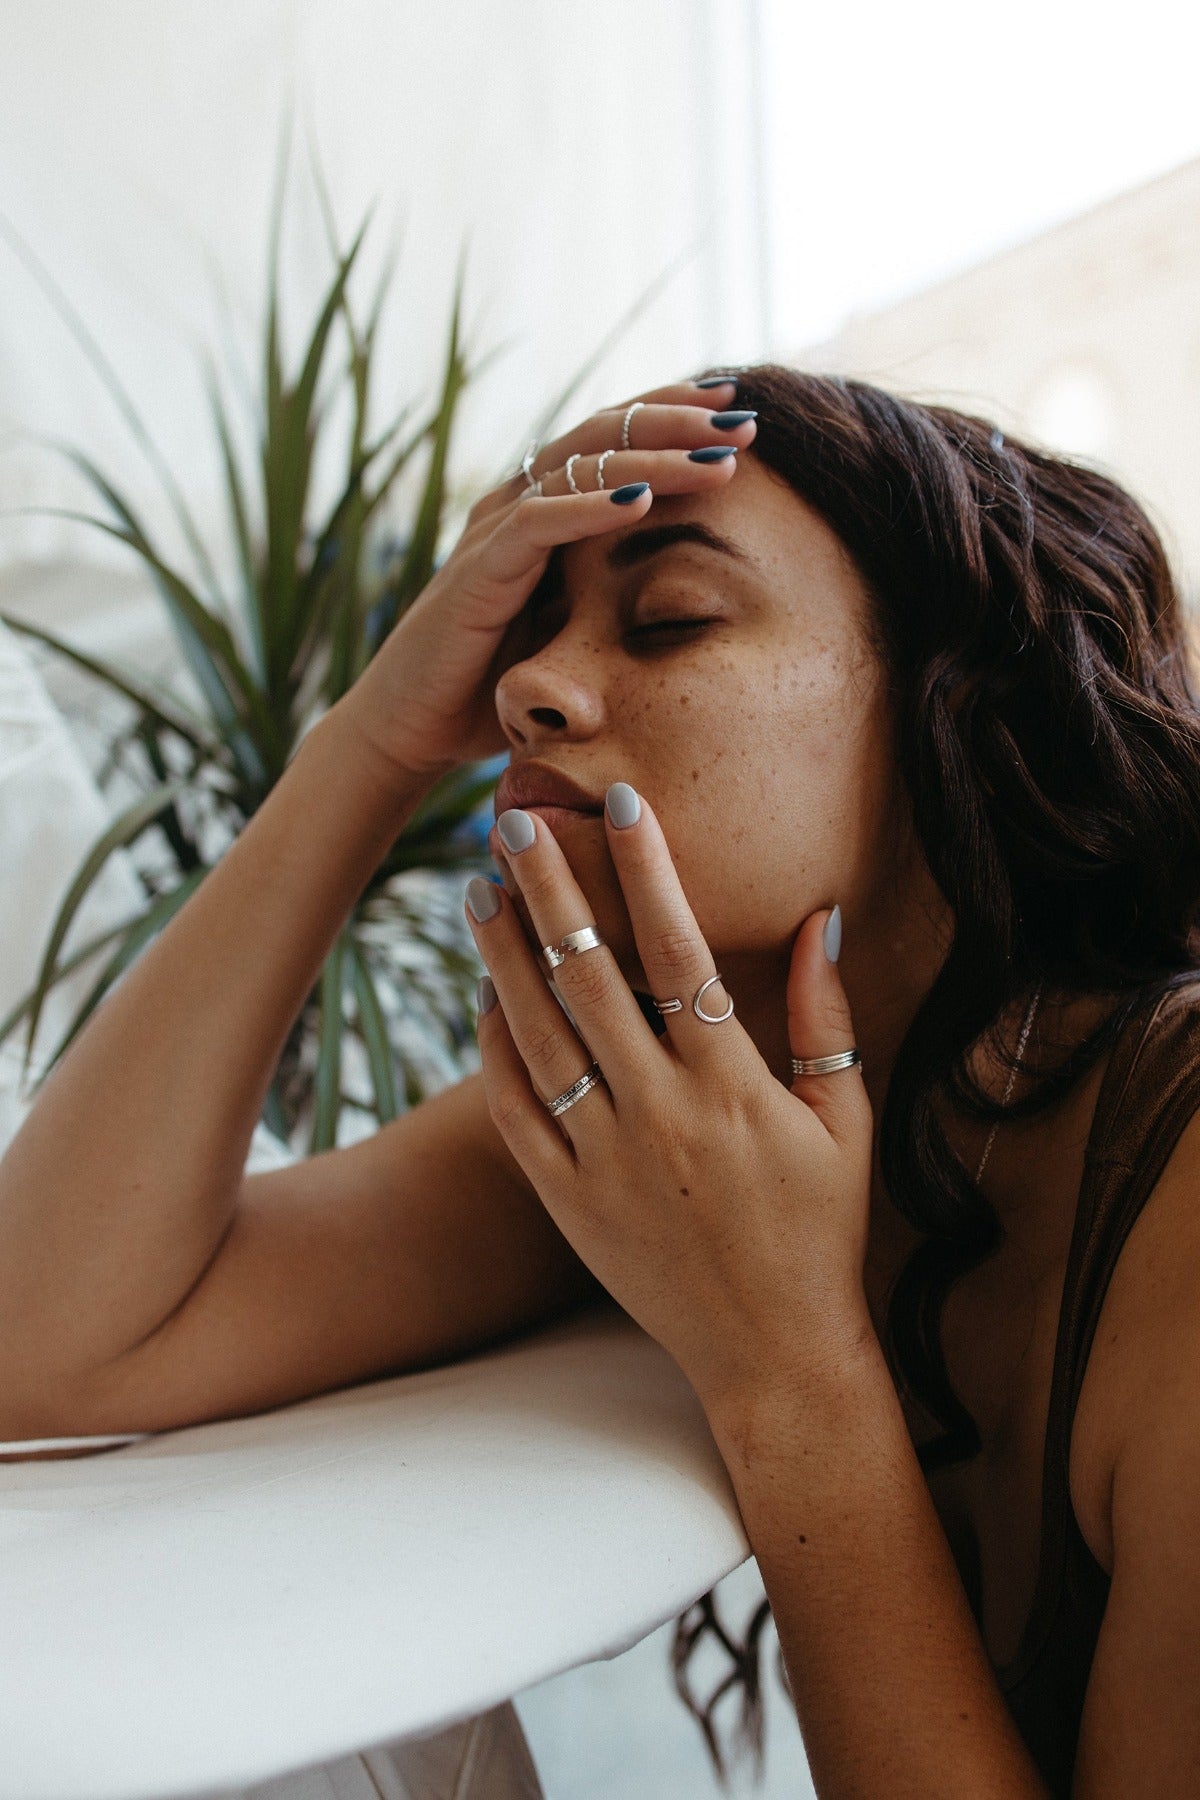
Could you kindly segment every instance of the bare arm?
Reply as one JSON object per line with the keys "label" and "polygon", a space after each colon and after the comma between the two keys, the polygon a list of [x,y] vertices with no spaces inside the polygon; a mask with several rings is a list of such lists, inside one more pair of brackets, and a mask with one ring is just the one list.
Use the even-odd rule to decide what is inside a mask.
{"label": "bare arm", "polygon": [[274,791],[201,888],[104,1003],[52,1074],[0,1165],[0,1362],[4,1415],[51,1414],[61,1394],[153,1332],[189,1293],[217,1253],[233,1221],[248,1144],[286,1034],[354,900],[431,781],[410,778],[407,789],[346,715],[335,709],[304,741]]}

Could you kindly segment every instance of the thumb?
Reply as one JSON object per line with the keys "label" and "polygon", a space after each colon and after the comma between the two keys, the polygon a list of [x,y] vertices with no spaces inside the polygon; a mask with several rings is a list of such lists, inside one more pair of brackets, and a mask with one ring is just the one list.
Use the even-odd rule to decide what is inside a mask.
{"label": "thumb", "polygon": [[[849,1006],[838,968],[843,924],[839,905],[813,914],[802,924],[794,943],[787,984],[788,1034],[792,1057],[809,1059],[846,1051],[857,1046]],[[810,1107],[836,1141],[845,1144],[857,1138],[870,1111],[859,1064],[827,1073],[795,1073],[790,1090]]]}

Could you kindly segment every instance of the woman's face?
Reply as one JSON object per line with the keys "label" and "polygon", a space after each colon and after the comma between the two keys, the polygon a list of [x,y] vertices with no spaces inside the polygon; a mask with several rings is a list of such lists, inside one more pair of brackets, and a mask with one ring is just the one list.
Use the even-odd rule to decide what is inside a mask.
{"label": "woman's face", "polygon": [[[869,597],[848,555],[826,524],[752,454],[743,451],[734,480],[718,491],[657,499],[648,515],[626,530],[568,545],[556,555],[513,631],[512,656],[496,687],[496,705],[515,769],[532,761],[566,774],[600,805],[610,782],[627,781],[649,800],[663,828],[685,893],[720,967],[737,959],[786,956],[799,925],[814,909],[841,903],[848,939],[864,931],[888,894],[909,838],[907,809],[899,799],[883,670],[869,639]],[[549,821],[624,973],[634,987],[647,988],[600,816],[554,814]],[[726,549],[695,541],[704,533],[718,534]],[[517,898],[516,883],[501,861],[507,892]]]}

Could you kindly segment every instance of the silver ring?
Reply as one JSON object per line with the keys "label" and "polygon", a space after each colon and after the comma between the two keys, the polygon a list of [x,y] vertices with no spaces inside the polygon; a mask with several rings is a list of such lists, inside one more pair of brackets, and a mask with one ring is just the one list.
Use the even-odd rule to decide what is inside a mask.
{"label": "silver ring", "polygon": [[652,1003],[660,1014],[675,1013],[683,1010],[683,1003],[681,999],[676,998],[660,1001],[651,996]]}
{"label": "silver ring", "polygon": [[696,1016],[706,1023],[716,1023],[723,1022],[732,1016],[734,1009],[734,1003],[732,997],[728,997],[728,1004],[726,1010],[720,1015],[707,1015],[701,1010],[699,1002],[702,996],[707,989],[722,979],[718,972],[702,984],[693,998],[692,1006]]}
{"label": "silver ring", "polygon": [[555,969],[571,954],[580,954],[586,951],[603,945],[604,941],[597,929],[593,926],[589,925],[567,934],[560,940],[557,947],[548,945],[542,947],[542,953],[551,970]]}
{"label": "silver ring", "polygon": [[861,1063],[861,1056],[857,1047],[845,1051],[815,1058],[792,1058],[792,1075],[810,1074],[815,1075],[827,1074],[851,1068]]}
{"label": "silver ring", "polygon": [[588,1071],[563,1093],[545,1104],[549,1113],[556,1117],[573,1105],[594,1087],[603,1083],[604,1078],[598,1064],[593,1062]]}
{"label": "silver ring", "polygon": [[606,450],[600,455],[597,466],[597,491],[603,490],[605,486],[603,472],[605,463],[610,456],[615,454],[615,450],[611,448]]}
{"label": "silver ring", "polygon": [[531,472],[532,464],[539,448],[539,443],[535,440],[529,446],[522,460],[521,469],[529,488],[536,487],[540,494],[540,480],[536,482]]}
{"label": "silver ring", "polygon": [[578,461],[581,453],[574,453],[567,460],[565,467],[565,474],[568,486],[572,493],[579,494],[583,491],[576,484],[573,474],[573,464]]}
{"label": "silver ring", "polygon": [[626,450],[632,449],[630,438],[630,424],[634,412],[645,405],[642,401],[636,401],[630,405],[624,416],[621,440],[622,447]]}

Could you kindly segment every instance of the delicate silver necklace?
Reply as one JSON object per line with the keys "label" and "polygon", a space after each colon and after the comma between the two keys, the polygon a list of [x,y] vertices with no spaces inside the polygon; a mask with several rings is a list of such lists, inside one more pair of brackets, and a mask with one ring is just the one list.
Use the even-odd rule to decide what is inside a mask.
{"label": "delicate silver necklace", "polygon": [[[1022,1058],[1041,995],[1040,985],[1035,990],[1024,1019],[1017,1049],[1017,1063]],[[980,1181],[1001,1120],[996,1119],[988,1136],[975,1177],[976,1186]],[[1015,1065],[1011,1070],[1001,1106],[1007,1107],[1015,1084],[1017,1069]]]}

